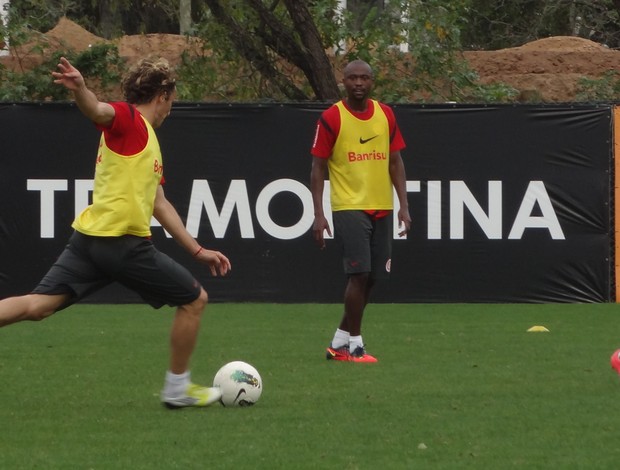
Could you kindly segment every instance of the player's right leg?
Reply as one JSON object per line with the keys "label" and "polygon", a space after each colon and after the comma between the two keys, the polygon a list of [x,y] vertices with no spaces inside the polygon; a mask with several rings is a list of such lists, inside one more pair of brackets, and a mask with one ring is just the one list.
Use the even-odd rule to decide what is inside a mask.
{"label": "player's right leg", "polygon": [[51,315],[69,300],[70,295],[66,294],[47,295],[41,294],[30,294],[22,296],[6,298],[0,301],[0,328],[21,321],[39,321],[44,319]]}
{"label": "player's right leg", "polygon": [[171,349],[169,370],[175,374],[179,374],[188,370],[191,356],[194,350],[200,326],[202,312],[206,306],[208,299],[207,293],[204,289],[200,289],[200,294],[198,298],[192,302],[178,307],[173,322],[170,335],[170,349]]}

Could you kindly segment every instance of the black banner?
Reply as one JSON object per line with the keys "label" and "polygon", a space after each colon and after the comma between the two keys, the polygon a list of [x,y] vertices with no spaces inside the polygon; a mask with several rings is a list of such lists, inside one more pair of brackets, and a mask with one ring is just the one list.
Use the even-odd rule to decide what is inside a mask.
{"label": "black banner", "polygon": [[[391,281],[378,284],[372,302],[604,302],[612,300],[612,228],[610,224],[612,141],[612,108],[608,106],[403,106],[394,107],[407,147],[403,152],[407,173],[410,209],[414,223],[407,240],[394,239]],[[194,235],[206,246],[228,254],[234,266],[229,277],[215,280],[158,227],[152,228],[157,246],[190,268],[202,282],[214,301],[341,302],[345,282],[338,248],[332,239],[323,252],[315,246],[310,234],[313,213],[309,184],[311,159],[309,152],[317,118],[326,105],[235,105],[179,103],[158,133],[164,159],[165,191]],[[88,203],[99,133],[72,104],[12,104],[0,107],[2,154],[0,161],[0,297],[29,292],[63,249],[74,215]],[[92,302],[131,302],[140,300],[132,293],[116,285],[90,297]]]}

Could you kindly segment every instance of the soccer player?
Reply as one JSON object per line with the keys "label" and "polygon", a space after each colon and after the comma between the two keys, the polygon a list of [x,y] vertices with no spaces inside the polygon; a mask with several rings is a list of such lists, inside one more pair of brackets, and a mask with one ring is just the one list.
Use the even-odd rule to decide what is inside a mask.
{"label": "soccer player", "polygon": [[405,171],[400,151],[405,147],[392,108],[369,97],[374,81],[373,72],[369,64],[359,59],[349,63],[344,69],[343,83],[347,96],[323,112],[317,124],[315,137],[311,150],[312,157],[311,186],[314,208],[313,236],[321,249],[325,247],[324,232],[331,236],[331,230],[324,213],[323,202],[324,181],[329,174],[331,203],[335,236],[343,248],[343,263],[348,279],[344,294],[344,313],[326,355],[328,360],[349,361],[367,363],[378,361],[375,357],[367,353],[361,333],[363,314],[375,281],[388,276],[391,264],[393,187],[401,204],[397,215],[401,230],[398,235],[403,236],[410,230],[411,220],[408,208]]}
{"label": "soccer player", "polygon": [[61,58],[57,71],[51,73],[55,83],[71,90],[80,111],[102,131],[95,167],[93,203],[77,216],[72,225],[74,231],[60,257],[30,294],[0,300],[0,327],[24,320],[41,320],[70,305],[92,292],[116,281],[135,291],[147,302],[157,309],[166,304],[177,307],[170,334],[170,362],[161,396],[162,403],[170,408],[193,406],[207,406],[221,397],[220,389],[197,386],[190,381],[189,361],[196,342],[202,312],[208,301],[207,293],[187,269],[156,249],[151,240],[150,222],[153,215],[179,244],[197,260],[209,266],[212,275],[226,275],[232,267],[229,259],[220,252],[204,248],[189,234],[177,212],[164,195],[162,155],[154,129],[158,128],[170,113],[176,90],[174,79],[166,59],[140,61],[123,79],[122,87],[126,102],[103,103],[88,89],[80,72],[65,58]]}

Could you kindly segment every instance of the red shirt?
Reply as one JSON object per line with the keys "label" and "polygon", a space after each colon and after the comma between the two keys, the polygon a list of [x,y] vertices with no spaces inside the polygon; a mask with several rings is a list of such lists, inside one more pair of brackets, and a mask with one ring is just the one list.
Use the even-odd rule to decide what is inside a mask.
{"label": "red shirt", "polygon": [[[332,150],[340,129],[340,114],[335,104],[323,112],[317,123],[315,138],[312,146],[311,153],[314,157],[327,158],[331,156]],[[395,118],[392,108],[382,103],[379,103],[388,120],[390,135],[390,152],[395,152],[405,148],[405,143]],[[366,120],[373,116],[374,106],[373,101],[369,100],[367,108],[364,112],[357,112],[353,110],[347,105],[346,100],[342,102],[348,110],[360,120]]]}
{"label": "red shirt", "polygon": [[[115,115],[114,119],[109,127],[96,124],[96,127],[103,132],[106,143],[109,149],[122,156],[131,156],[136,154],[144,149],[148,141],[148,132],[143,119],[140,113],[135,106],[126,102],[109,102],[115,111]],[[162,175],[161,183],[162,185],[165,181]]]}
{"label": "red shirt", "polygon": [[107,127],[96,125],[103,133],[107,146],[116,153],[120,155],[127,156],[134,155],[144,149],[148,140],[148,133],[145,124],[135,106],[125,102],[113,102],[109,104],[115,109],[115,116],[111,125]]}

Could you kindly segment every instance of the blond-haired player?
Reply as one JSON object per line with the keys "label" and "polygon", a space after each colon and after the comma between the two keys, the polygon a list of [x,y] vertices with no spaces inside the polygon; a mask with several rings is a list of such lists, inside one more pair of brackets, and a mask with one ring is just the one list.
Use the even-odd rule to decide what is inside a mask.
{"label": "blond-haired player", "polygon": [[201,315],[208,301],[207,293],[187,269],[156,249],[151,239],[150,222],[153,216],[172,237],[197,260],[209,266],[212,276],[225,275],[232,269],[229,259],[220,252],[203,248],[186,229],[178,213],[166,198],[162,184],[164,164],[155,131],[169,115],[176,91],[175,82],[168,64],[164,59],[144,59],[127,74],[122,83],[126,102],[101,102],[86,85],[81,73],[65,58],[61,58],[57,71],[51,72],[55,83],[70,90],[80,111],[102,131],[95,167],[93,202],[77,216],[72,225],[74,230],[64,251],[31,294],[0,300],[0,327],[24,320],[41,320],[70,305],[87,295],[113,282],[118,282],[133,290],[156,309],[166,304],[176,307],[170,338],[170,362],[161,396],[162,401],[167,407],[206,406],[220,399],[218,388],[201,387],[191,383],[189,365],[199,329]]}

